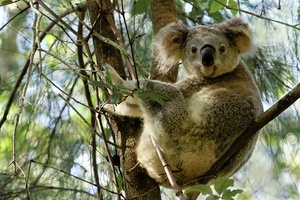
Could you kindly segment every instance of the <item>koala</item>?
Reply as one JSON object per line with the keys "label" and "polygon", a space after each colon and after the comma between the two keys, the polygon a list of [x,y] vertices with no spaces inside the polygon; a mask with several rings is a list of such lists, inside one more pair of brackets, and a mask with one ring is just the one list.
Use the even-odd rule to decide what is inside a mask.
{"label": "koala", "polygon": [[[173,172],[178,185],[184,187],[189,186],[190,182],[198,179],[210,170],[213,166],[250,124],[257,117],[264,111],[258,89],[249,71],[241,59],[242,55],[251,52],[253,48],[251,31],[248,24],[237,18],[216,25],[188,28],[180,23],[173,23],[160,30],[154,40],[154,54],[160,70],[165,73],[181,61],[187,76],[174,83],[168,83],[156,80],[145,79],[139,80],[140,88],[147,90],[159,91],[169,97],[164,103],[159,103],[150,99],[140,99],[135,95],[126,97],[123,102],[114,107],[110,105],[106,106],[107,110],[116,114],[143,118],[143,131],[139,139],[136,149],[137,158],[141,166],[145,168],[150,176],[163,186],[170,187],[164,169],[152,143],[151,137],[155,138]],[[258,137],[257,132],[238,153],[227,161],[215,177],[211,177],[212,181],[217,176],[232,176],[248,160],[253,150]],[[137,80],[123,80],[112,67],[107,67],[112,79],[115,84],[120,84],[132,90],[137,89]]]}

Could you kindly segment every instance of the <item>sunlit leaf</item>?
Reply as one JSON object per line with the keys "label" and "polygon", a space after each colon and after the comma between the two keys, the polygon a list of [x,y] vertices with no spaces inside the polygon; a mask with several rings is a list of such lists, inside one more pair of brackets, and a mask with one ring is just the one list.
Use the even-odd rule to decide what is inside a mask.
{"label": "sunlit leaf", "polygon": [[235,199],[233,197],[237,195],[238,194],[243,192],[243,190],[237,189],[235,190],[227,190],[223,192],[222,197],[222,198],[227,200],[228,199]]}
{"label": "sunlit leaf", "polygon": [[214,185],[214,187],[216,191],[218,194],[222,194],[225,190],[226,191],[227,188],[233,186],[234,184],[233,182],[235,181],[232,179],[230,179],[222,177],[218,177],[215,182]]}
{"label": "sunlit leaf", "polygon": [[186,190],[185,193],[186,194],[193,192],[199,192],[205,195],[207,194],[212,195],[213,195],[213,192],[210,186],[208,185],[198,184],[200,185],[195,185]]}
{"label": "sunlit leaf", "polygon": [[108,70],[106,70],[106,80],[109,85],[113,85],[113,84],[110,74]]}
{"label": "sunlit leaf", "polygon": [[126,87],[122,85],[114,85],[114,89],[117,91],[120,91],[123,95],[132,96],[132,91],[130,90]]}
{"label": "sunlit leaf", "polygon": [[[222,5],[223,4],[226,4],[227,0],[220,0],[219,2],[215,1],[213,1],[211,5],[210,10],[209,12],[212,13],[216,12],[224,8],[224,6]],[[220,3],[221,3],[223,3],[221,4]]]}
{"label": "sunlit leaf", "polygon": [[117,177],[118,186],[120,190],[123,190],[123,179],[121,173],[119,173]]}
{"label": "sunlit leaf", "polygon": [[230,0],[228,1],[228,5],[230,8],[234,8],[229,10],[231,11],[231,12],[233,16],[236,16],[238,12],[237,8],[238,10],[238,5],[236,1],[234,0]]}
{"label": "sunlit leaf", "polygon": [[93,80],[89,82],[90,85],[102,88],[108,88],[109,87],[106,83],[99,81],[93,81]]}
{"label": "sunlit leaf", "polygon": [[13,1],[9,0],[0,0],[0,6],[8,5],[9,4],[13,3]]}
{"label": "sunlit leaf", "polygon": [[209,195],[206,199],[207,200],[215,200],[218,199],[214,196],[213,195]]}
{"label": "sunlit leaf", "polygon": [[144,13],[148,11],[150,7],[150,1],[146,0],[137,0],[135,4],[133,5],[135,5],[134,10],[135,8],[135,14],[140,14]]}
{"label": "sunlit leaf", "polygon": [[111,98],[112,104],[116,104],[115,105],[120,103],[122,101],[122,97],[123,97],[122,93],[118,92],[114,92],[112,95],[112,100]]}

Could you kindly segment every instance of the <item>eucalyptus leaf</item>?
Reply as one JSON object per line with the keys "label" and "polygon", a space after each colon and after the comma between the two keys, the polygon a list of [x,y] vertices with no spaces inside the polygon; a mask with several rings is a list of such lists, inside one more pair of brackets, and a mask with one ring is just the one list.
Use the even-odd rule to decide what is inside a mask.
{"label": "eucalyptus leaf", "polygon": [[141,92],[143,93],[138,93],[138,97],[143,100],[148,100],[149,98],[149,94],[145,92]]}
{"label": "eucalyptus leaf", "polygon": [[133,10],[135,11],[135,14],[142,14],[146,12],[150,9],[150,1],[146,0],[137,0],[134,5],[135,5]]}
{"label": "eucalyptus leaf", "polygon": [[218,194],[221,194],[227,190],[227,188],[233,186],[234,180],[232,179],[230,179],[222,177],[218,177],[215,182],[214,184],[214,188]]}
{"label": "eucalyptus leaf", "polygon": [[222,198],[225,200],[234,199],[233,197],[237,195],[238,194],[243,192],[243,190],[237,189],[235,190],[227,190],[223,192]]}
{"label": "eucalyptus leaf", "polygon": [[120,103],[122,101],[122,97],[123,97],[122,93],[118,92],[114,92],[112,95],[112,100],[111,98],[112,103],[116,105]]}
{"label": "eucalyptus leaf", "polygon": [[218,198],[213,195],[209,195],[206,199],[207,200],[218,200]]}
{"label": "eucalyptus leaf", "polygon": [[207,194],[212,195],[213,195],[213,192],[210,186],[209,185],[199,184],[200,185],[195,185],[186,190],[185,193],[186,194],[193,192],[199,192],[205,195]]}
{"label": "eucalyptus leaf", "polygon": [[119,173],[117,177],[118,186],[120,190],[123,190],[123,179],[121,173]]}
{"label": "eucalyptus leaf", "polygon": [[222,3],[226,5],[227,0],[219,0],[219,2],[215,1],[213,1],[210,7],[210,11],[208,12],[212,13],[216,12],[224,8],[225,7],[221,4],[219,3]]}
{"label": "eucalyptus leaf", "polygon": [[90,85],[102,88],[108,88],[109,87],[106,83],[99,81],[95,81],[93,80],[89,82]]}
{"label": "eucalyptus leaf", "polygon": [[114,89],[117,91],[119,91],[124,95],[128,96],[132,96],[133,94],[131,90],[130,90],[126,87],[122,85],[114,85]]}
{"label": "eucalyptus leaf", "polygon": [[238,10],[238,5],[236,1],[234,0],[230,0],[228,1],[228,5],[230,8],[234,8],[229,10],[231,11],[231,12],[234,17],[237,15],[238,11],[237,8]]}
{"label": "eucalyptus leaf", "polygon": [[14,2],[11,0],[0,0],[0,6],[4,6],[12,3]]}
{"label": "eucalyptus leaf", "polygon": [[110,74],[108,70],[106,70],[106,80],[109,85],[113,85],[112,79]]}

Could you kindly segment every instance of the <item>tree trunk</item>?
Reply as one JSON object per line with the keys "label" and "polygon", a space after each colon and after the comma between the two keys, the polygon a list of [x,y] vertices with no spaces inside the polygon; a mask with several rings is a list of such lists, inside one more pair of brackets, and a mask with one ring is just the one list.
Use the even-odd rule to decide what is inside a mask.
{"label": "tree trunk", "polygon": [[[138,137],[142,129],[142,123],[140,119],[114,116],[112,120],[113,130],[116,135],[117,141],[117,145],[122,147],[118,149],[118,153],[121,159],[121,169],[123,173],[123,184],[127,199],[159,200],[161,199],[159,185],[152,179],[148,176],[147,172],[138,165],[137,164],[135,149]],[[87,0],[88,5],[87,6],[90,16],[92,25],[95,23],[94,30],[103,36],[110,39],[115,42],[118,42],[105,16],[112,13],[112,3],[108,0],[98,2],[101,4],[99,6],[95,0]],[[97,66],[101,68],[100,65],[104,63],[108,63],[116,69],[121,76],[125,77],[125,72],[120,51],[109,45],[101,41],[97,38],[93,37]]]}
{"label": "tree trunk", "polygon": [[[178,21],[178,17],[176,12],[174,0],[163,0],[165,1],[157,0],[151,0],[150,2],[151,10],[151,14],[153,30],[154,34],[156,34],[159,30],[167,25],[167,24]],[[154,79],[166,82],[176,82],[178,73],[178,65],[174,66],[171,66],[169,72],[165,74],[160,72],[158,66],[156,62],[153,62],[153,64],[151,74],[151,79]]]}
{"label": "tree trunk", "polygon": [[117,130],[116,134],[117,138],[117,143],[122,147],[119,151],[122,167],[123,175],[124,191],[125,189],[127,199],[146,200],[161,200],[159,185],[151,178],[148,175],[145,169],[141,168],[137,163],[137,160],[135,150],[138,138],[141,133],[142,129],[142,121],[136,118],[124,117],[115,116],[114,119]]}

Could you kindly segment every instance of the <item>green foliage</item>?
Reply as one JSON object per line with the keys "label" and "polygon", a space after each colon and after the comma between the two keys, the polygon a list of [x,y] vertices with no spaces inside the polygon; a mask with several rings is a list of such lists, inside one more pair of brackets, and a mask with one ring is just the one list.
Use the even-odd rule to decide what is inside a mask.
{"label": "green foliage", "polygon": [[227,0],[220,0],[218,1],[213,1],[210,8],[210,13],[213,13],[218,11],[224,8],[224,4],[225,6],[227,2]]}
{"label": "green foliage", "polygon": [[147,100],[151,101],[156,102],[162,105],[168,100],[170,99],[167,95],[160,91],[154,90],[152,85],[150,81],[146,86],[146,88],[141,88],[133,90],[131,90],[121,85],[115,85],[111,82],[110,78],[110,74],[109,76],[106,76],[107,83],[106,83],[99,81],[90,81],[89,83],[94,86],[111,91],[112,92],[111,97],[111,103],[116,105],[122,102],[123,98],[127,98],[128,96],[132,96],[136,94],[137,96],[143,100]]}
{"label": "green foliage", "polygon": [[141,99],[145,101],[152,101],[158,103],[162,105],[167,101],[170,99],[167,95],[160,91],[154,89],[153,87],[153,83],[149,82],[147,83],[145,88],[140,88],[132,90],[129,89],[122,85],[114,84],[113,83],[110,75],[108,71],[106,71],[106,74],[105,79],[106,83],[105,83],[101,81],[90,81],[89,84],[94,86],[99,87],[105,90],[111,91],[111,103],[116,105],[120,103],[126,98],[129,96],[133,96],[136,95]]}
{"label": "green foliage", "polygon": [[136,0],[138,1],[133,1],[135,2],[134,5],[134,9],[131,11],[133,12],[132,15],[133,13],[138,14],[142,14],[149,11],[150,9],[150,1],[146,0]]}
{"label": "green foliage", "polygon": [[8,5],[9,4],[13,3],[13,1],[11,0],[0,0],[0,6]]}
{"label": "green foliage", "polygon": [[123,178],[121,173],[119,173],[117,177],[118,185],[118,187],[121,189],[119,190],[123,190]]}
{"label": "green foliage", "polygon": [[[212,2],[210,9],[210,13],[214,13],[220,10],[225,8],[225,7],[230,9],[231,12],[233,16],[236,16],[238,12],[237,9],[238,11],[238,5],[236,1],[237,0],[216,0]],[[226,7],[227,6],[229,7]]]}
{"label": "green foliage", "polygon": [[236,195],[243,192],[243,190],[237,189],[235,189],[233,190],[229,188],[234,186],[234,181],[235,180],[226,178],[220,177],[218,177],[213,184],[214,189],[213,191],[212,186],[206,185],[201,184],[193,186],[186,190],[185,193],[186,194],[193,192],[199,192],[203,195],[208,195],[206,198],[206,200],[217,200],[221,199],[228,200],[233,200]]}
{"label": "green foliage", "polygon": [[163,92],[153,89],[153,84],[152,82],[148,82],[145,89],[140,89],[136,90],[136,92],[138,95],[138,97],[145,101],[146,100],[156,102],[160,104],[161,105],[163,105],[166,101],[170,100],[170,97],[163,93]]}

